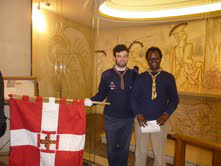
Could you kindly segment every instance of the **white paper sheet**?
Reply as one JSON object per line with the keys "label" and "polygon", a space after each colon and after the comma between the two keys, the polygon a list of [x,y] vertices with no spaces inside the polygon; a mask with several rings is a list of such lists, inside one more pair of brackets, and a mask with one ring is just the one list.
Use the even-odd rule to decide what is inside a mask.
{"label": "white paper sheet", "polygon": [[161,132],[160,131],[160,127],[157,123],[156,120],[151,120],[153,121],[147,121],[147,126],[143,127],[141,127],[141,132],[144,133]]}

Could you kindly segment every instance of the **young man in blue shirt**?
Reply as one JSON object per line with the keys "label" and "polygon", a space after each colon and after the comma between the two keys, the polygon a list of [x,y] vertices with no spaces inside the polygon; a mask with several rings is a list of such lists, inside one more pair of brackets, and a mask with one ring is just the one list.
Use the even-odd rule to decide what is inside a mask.
{"label": "young man in blue shirt", "polygon": [[[146,166],[146,162],[148,150],[148,145],[151,140],[155,160],[154,161],[154,166],[166,166],[165,157],[165,150],[167,135],[166,128],[165,124],[171,115],[175,110],[179,102],[175,80],[173,75],[163,70],[160,66],[161,61],[162,57],[162,53],[160,49],[156,47],[152,47],[147,50],[146,55],[146,59],[149,65],[149,69],[138,76],[134,85],[133,91],[131,97],[131,102],[133,111],[135,115],[135,135],[136,141],[135,162],[135,166]],[[160,125],[160,132],[148,133],[141,133],[141,126],[145,127],[147,125],[147,121],[151,121],[152,120],[156,120],[158,125]]]}
{"label": "young man in blue shirt", "polygon": [[130,141],[133,127],[133,114],[130,103],[130,98],[134,82],[137,74],[132,69],[127,68],[128,56],[128,52],[129,54],[128,48],[124,45],[121,44],[116,46],[113,50],[114,60],[115,58],[115,64],[112,68],[105,71],[102,74],[98,92],[95,96],[90,99],[85,99],[85,106],[91,106],[93,101],[102,101],[107,98],[107,102],[111,104],[104,107],[104,127],[106,135],[108,151],[108,162],[110,166],[127,166],[128,162],[128,157]]}

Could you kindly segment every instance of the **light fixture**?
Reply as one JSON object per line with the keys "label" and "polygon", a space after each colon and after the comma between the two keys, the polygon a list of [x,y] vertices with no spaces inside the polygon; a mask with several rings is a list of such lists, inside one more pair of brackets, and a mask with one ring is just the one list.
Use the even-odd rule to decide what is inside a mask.
{"label": "light fixture", "polygon": [[33,3],[33,6],[37,6],[35,7],[39,10],[43,7],[44,9],[44,7],[48,7],[52,4],[47,0],[45,1],[44,5],[45,3],[45,6],[42,6],[41,2],[42,4],[44,1],[45,0],[40,0],[38,1]]}
{"label": "light fixture", "polygon": [[46,24],[44,16],[42,12],[42,10],[38,10],[38,8],[33,8],[32,19],[33,23],[33,27],[36,31],[40,32],[44,32],[46,28]]}
{"label": "light fixture", "polygon": [[[148,7],[148,10],[145,10],[145,5],[144,7],[138,6],[135,5],[136,1],[134,1],[134,8],[131,4],[132,1],[130,1],[130,4],[126,4],[124,5],[120,4],[121,0],[119,2],[120,5],[117,5],[118,2],[113,0],[108,0],[104,2],[99,6],[99,11],[102,15],[110,17],[125,19],[152,19],[163,18],[179,16],[192,15],[210,12],[217,11],[221,10],[221,2],[209,3],[211,4],[205,3],[207,4],[201,2],[201,4],[195,5],[192,4],[188,6],[180,7],[175,7],[171,8],[172,5],[166,5],[171,7],[164,8],[162,6],[161,9],[152,8]],[[142,2],[141,0],[137,1],[138,2]],[[165,2],[164,6],[167,3]],[[147,1],[144,3],[148,3]],[[160,6],[159,3],[158,6]]]}

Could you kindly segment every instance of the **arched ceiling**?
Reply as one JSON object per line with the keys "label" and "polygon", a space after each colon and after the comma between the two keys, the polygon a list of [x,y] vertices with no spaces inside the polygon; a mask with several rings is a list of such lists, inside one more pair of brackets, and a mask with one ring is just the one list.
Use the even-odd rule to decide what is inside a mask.
{"label": "arched ceiling", "polygon": [[[124,19],[116,19],[113,17],[107,16],[103,14],[101,16],[99,13],[99,5],[104,2],[106,2],[117,9],[120,9],[126,11],[138,10],[143,11],[167,10],[172,9],[177,9],[185,7],[189,7],[193,6],[209,4],[217,2],[221,2],[221,0],[33,0],[33,4],[37,5],[38,2],[41,2],[41,8],[60,14],[63,16],[80,23],[89,26],[93,26],[93,17],[98,18],[101,20],[100,22],[111,20],[112,22],[116,21],[116,25],[118,24],[117,21],[125,21]],[[169,21],[176,19],[192,19],[205,17],[205,15],[193,15],[185,17],[184,16],[171,18],[167,19],[161,18],[145,20],[145,22],[151,23]],[[142,23],[142,20],[138,20],[134,21],[126,20],[129,23],[133,22],[138,23]],[[104,26],[101,27],[110,26],[106,21]],[[50,4],[50,6],[46,6],[45,3],[48,1]],[[220,10],[216,14],[220,15]]]}
{"label": "arched ceiling", "polygon": [[217,14],[221,9],[221,1],[219,0],[106,0],[102,2],[99,8],[100,13],[105,17],[122,19],[139,20],[137,19],[156,20],[162,20],[167,17],[171,17],[184,16],[189,16],[191,15],[193,17],[198,15],[202,15],[202,13],[207,13],[212,11],[216,11]]}

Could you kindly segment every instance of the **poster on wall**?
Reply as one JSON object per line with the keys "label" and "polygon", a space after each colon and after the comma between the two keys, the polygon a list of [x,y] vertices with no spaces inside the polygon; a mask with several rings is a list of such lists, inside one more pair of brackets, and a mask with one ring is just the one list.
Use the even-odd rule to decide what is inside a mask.
{"label": "poster on wall", "polygon": [[36,96],[37,94],[37,84],[36,77],[20,77],[8,76],[3,78],[4,80],[4,96],[6,103],[9,102],[9,94],[21,95]]}

